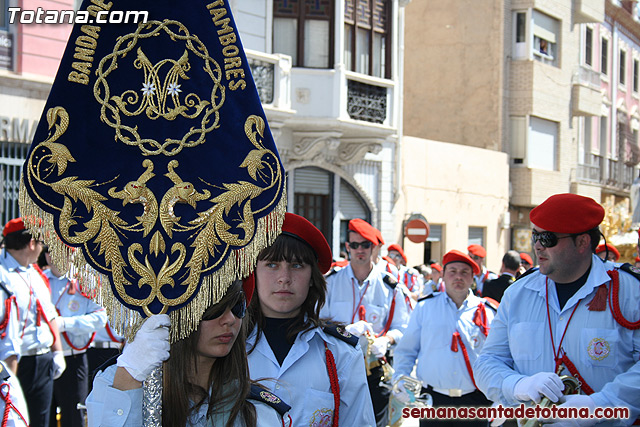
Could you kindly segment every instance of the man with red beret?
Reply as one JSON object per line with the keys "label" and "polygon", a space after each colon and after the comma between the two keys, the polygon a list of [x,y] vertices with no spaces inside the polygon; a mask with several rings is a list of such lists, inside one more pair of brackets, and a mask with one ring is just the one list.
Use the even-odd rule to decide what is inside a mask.
{"label": "man with red beret", "polygon": [[[372,226],[361,219],[350,220],[345,246],[350,258],[348,266],[329,274],[327,278],[327,295],[325,304],[320,313],[321,317],[329,318],[347,325],[347,330],[354,335],[375,337],[369,348],[372,354],[380,359],[385,357],[390,346],[398,343],[401,339],[408,322],[409,316],[403,293],[398,288],[396,279],[385,271],[375,267],[372,259],[374,248],[379,244],[380,239]],[[368,377],[369,388],[378,425],[385,426],[388,420],[389,391],[379,385],[383,372],[382,365],[370,368],[371,373]]]}
{"label": "man with red beret", "polygon": [[479,295],[482,295],[483,287],[487,281],[497,279],[498,275],[488,270],[484,264],[484,261],[486,257],[486,251],[484,247],[477,244],[473,244],[468,246],[467,250],[470,257],[477,263],[480,268],[480,272],[475,275],[474,276],[475,287],[474,292]]}
{"label": "man with red beret", "polygon": [[618,261],[620,257],[620,254],[616,247],[610,243],[605,243],[607,244],[602,244],[598,245],[595,251],[596,255],[597,255],[602,259],[614,262]]}
{"label": "man with red beret", "polygon": [[410,308],[412,308],[422,291],[423,280],[421,274],[414,268],[407,267],[407,258],[402,248],[396,244],[390,244],[387,248],[388,257],[393,261],[398,271],[397,280],[403,285],[405,293],[411,298],[411,304]]}
{"label": "man with red beret", "polygon": [[[48,426],[53,392],[53,380],[61,375],[66,366],[61,342],[56,321],[57,313],[52,301],[46,278],[34,266],[42,249],[42,242],[35,240],[27,230],[21,217],[7,222],[3,231],[5,248],[0,253],[0,279],[3,297],[10,303],[0,304],[0,327],[5,328],[0,335],[2,350],[2,358],[13,372],[17,374],[26,398],[31,426]],[[17,321],[18,336],[14,336],[15,326],[12,321]]]}
{"label": "man with red beret", "polygon": [[[420,299],[412,314],[403,339],[395,350],[394,359],[394,381],[402,381],[401,376],[410,376],[417,360],[416,375],[423,386],[423,392],[431,393],[434,407],[471,407],[490,406],[491,404],[475,384],[472,365],[483,346],[494,315],[493,310],[485,305],[484,300],[474,295],[471,291],[473,276],[479,272],[479,267],[468,255],[456,250],[452,250],[443,256],[445,292],[432,294]],[[460,420],[438,420],[420,419],[420,427],[436,423],[457,426]],[[411,398],[399,383],[401,392],[394,396],[407,404]],[[464,425],[486,426],[486,420],[477,420]]]}
{"label": "man with red beret", "polygon": [[520,252],[521,263],[520,268],[516,276],[517,279],[519,276],[527,271],[534,266],[534,264],[533,260],[529,254],[524,252]]}
{"label": "man with red beret", "polygon": [[[631,425],[640,415],[640,362],[640,287],[639,278],[630,266],[620,266],[603,261],[594,254],[601,235],[599,228],[605,214],[602,206],[590,198],[572,194],[559,194],[550,197],[529,214],[533,224],[532,241],[540,267],[532,269],[506,290],[484,347],[473,367],[477,385],[491,400],[507,405],[517,405],[523,402],[538,402],[545,396],[564,407],[589,408],[593,416],[595,407],[625,407],[629,409],[630,419],[614,421],[619,425]],[[581,393],[563,396],[564,385],[559,375],[575,376],[581,384]],[[598,422],[598,418],[563,420],[564,425],[590,425]]]}

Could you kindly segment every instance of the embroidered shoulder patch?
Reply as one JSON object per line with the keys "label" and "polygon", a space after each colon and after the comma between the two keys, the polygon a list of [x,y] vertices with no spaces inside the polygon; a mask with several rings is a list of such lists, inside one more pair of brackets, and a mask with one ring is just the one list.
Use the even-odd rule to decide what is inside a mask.
{"label": "embroidered shoulder patch", "polygon": [[587,351],[591,359],[600,361],[608,357],[610,350],[610,345],[605,339],[601,338],[594,338],[589,343]]}
{"label": "embroidered shoulder patch", "polygon": [[312,427],[329,427],[332,425],[333,417],[333,410],[326,408],[318,409],[313,413],[308,426]]}
{"label": "embroidered shoulder patch", "polygon": [[344,329],[344,327],[334,324],[328,324],[323,327],[323,331],[328,334],[340,340],[345,342],[354,347],[358,344],[359,338],[353,335]]}
{"label": "embroidered shoulder patch", "polygon": [[259,401],[268,405],[273,408],[282,416],[291,409],[291,407],[274,394],[256,384],[252,384],[248,399]]}
{"label": "embroidered shoulder patch", "polygon": [[640,280],[640,268],[638,268],[628,263],[624,263],[624,264],[620,266],[620,270],[624,271],[630,274],[636,278],[636,279]]}

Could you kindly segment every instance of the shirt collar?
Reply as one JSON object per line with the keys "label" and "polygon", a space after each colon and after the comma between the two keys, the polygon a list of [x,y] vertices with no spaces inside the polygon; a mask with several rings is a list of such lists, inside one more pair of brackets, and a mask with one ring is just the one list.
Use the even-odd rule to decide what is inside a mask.
{"label": "shirt collar", "polygon": [[18,263],[18,261],[5,249],[3,252],[2,256],[3,258],[3,262],[5,266],[9,271],[13,271],[18,270],[23,272],[27,271],[27,267],[25,267]]}

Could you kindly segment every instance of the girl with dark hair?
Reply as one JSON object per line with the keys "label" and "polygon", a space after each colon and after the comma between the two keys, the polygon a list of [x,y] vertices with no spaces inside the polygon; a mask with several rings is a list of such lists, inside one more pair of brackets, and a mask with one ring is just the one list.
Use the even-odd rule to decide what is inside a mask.
{"label": "girl with dark hair", "polygon": [[283,426],[282,416],[289,406],[272,406],[273,402],[281,402],[278,398],[252,384],[249,378],[245,346],[246,326],[243,321],[246,309],[245,294],[239,281],[231,285],[222,300],[205,311],[198,329],[189,336],[169,345],[169,319],[167,315],[157,315],[149,317],[137,333],[135,339],[126,345],[115,366],[110,366],[96,377],[92,391],[87,400],[89,426],[140,426],[142,422],[142,383],[157,366],[163,365],[162,425],[167,426],[219,426],[232,427]]}
{"label": "girl with dark hair", "polygon": [[249,307],[251,333],[248,340],[250,373],[252,379],[259,380],[292,405],[291,414],[294,425],[325,426],[374,426],[375,422],[366,376],[363,354],[358,344],[358,339],[340,327],[320,319],[319,313],[325,301],[326,283],[323,275],[329,268],[332,260],[329,246],[321,232],[302,216],[286,213],[282,233],[272,245],[259,253],[255,276],[256,293]]}

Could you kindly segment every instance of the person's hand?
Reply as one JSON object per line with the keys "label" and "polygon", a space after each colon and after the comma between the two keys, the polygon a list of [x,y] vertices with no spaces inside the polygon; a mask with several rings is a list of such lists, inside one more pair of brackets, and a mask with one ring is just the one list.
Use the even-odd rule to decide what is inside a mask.
{"label": "person's hand", "polygon": [[[573,395],[564,396],[564,402],[556,408],[588,408],[589,410],[589,414],[592,415],[596,407],[594,400],[590,396],[573,394]],[[547,419],[541,419],[545,424],[560,427],[581,427],[595,425],[599,420],[596,418],[588,418]]]}
{"label": "person's hand", "polygon": [[161,366],[162,362],[169,358],[169,334],[170,320],[168,315],[163,314],[161,315],[154,315],[148,318],[136,334],[134,340],[126,343],[122,353],[117,360],[117,366],[125,368],[130,375],[136,380],[142,382],[150,375],[153,370]]}
{"label": "person's hand", "polygon": [[[498,417],[496,418],[490,419],[490,426],[493,427],[497,427],[502,425],[506,422],[507,418],[502,418]],[[500,404],[501,403],[495,402],[494,401],[491,407],[493,408],[497,408]]]}
{"label": "person's hand", "polygon": [[53,351],[53,380],[58,379],[62,375],[66,368],[66,363],[63,351]]}
{"label": "person's hand", "polygon": [[514,388],[514,394],[515,398],[521,401],[527,401],[532,400],[538,404],[544,395],[554,402],[558,402],[563,395],[564,384],[557,374],[550,372],[541,372],[531,376],[523,378],[517,382]]}
{"label": "person's hand", "polygon": [[405,380],[399,380],[394,385],[392,389],[393,396],[400,402],[405,405],[411,404],[411,397],[406,390],[405,385]]}
{"label": "person's hand", "polygon": [[368,331],[369,333],[373,334],[373,330],[370,324],[364,320],[360,320],[360,321],[350,324],[345,327],[345,330],[351,334],[359,337],[363,335]]}
{"label": "person's hand", "polygon": [[380,358],[384,357],[386,353],[389,346],[390,340],[385,336],[375,338],[370,348],[371,352],[376,358]]}

